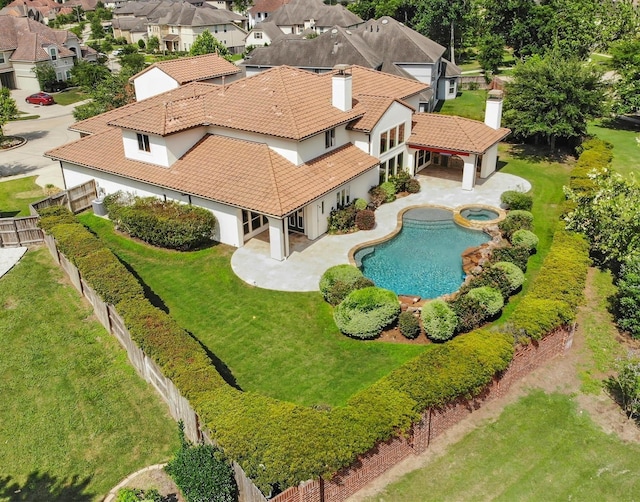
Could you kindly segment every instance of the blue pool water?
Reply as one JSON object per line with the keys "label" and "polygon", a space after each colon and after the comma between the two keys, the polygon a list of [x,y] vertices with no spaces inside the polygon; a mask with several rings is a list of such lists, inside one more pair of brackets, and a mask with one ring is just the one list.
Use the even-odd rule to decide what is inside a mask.
{"label": "blue pool water", "polygon": [[464,280],[461,254],[467,248],[479,245],[491,239],[484,232],[464,228],[454,223],[452,211],[434,208],[419,208],[410,210],[404,213],[402,231],[386,242],[358,250],[354,257],[366,277],[372,279],[376,285],[404,295],[418,295],[424,298],[433,298],[456,291]]}
{"label": "blue pool water", "polygon": [[461,211],[460,215],[468,220],[483,221],[490,221],[495,219],[499,216],[497,212],[488,209],[482,208],[468,208]]}

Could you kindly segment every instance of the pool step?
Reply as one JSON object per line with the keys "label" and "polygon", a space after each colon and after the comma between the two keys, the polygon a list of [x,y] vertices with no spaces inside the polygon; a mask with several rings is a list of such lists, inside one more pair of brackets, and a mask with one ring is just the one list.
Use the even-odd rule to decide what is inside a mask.
{"label": "pool step", "polygon": [[408,219],[405,218],[403,221],[403,228],[451,228],[455,226],[454,220],[443,220],[431,221]]}

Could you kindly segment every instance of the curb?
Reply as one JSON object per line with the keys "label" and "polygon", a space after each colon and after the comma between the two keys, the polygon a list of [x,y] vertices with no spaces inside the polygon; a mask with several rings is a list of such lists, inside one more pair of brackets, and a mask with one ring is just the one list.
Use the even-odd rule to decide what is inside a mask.
{"label": "curb", "polygon": [[103,502],[113,502],[119,490],[127,485],[133,479],[140,474],[146,472],[154,470],[161,470],[168,464],[164,463],[162,464],[157,464],[143,468],[131,474],[124,479],[113,488],[110,491],[107,495],[103,500]]}
{"label": "curb", "polygon": [[4,137],[12,137],[21,139],[22,141],[21,143],[8,148],[1,149],[0,152],[4,152],[19,148],[23,146],[28,143],[28,141],[25,137],[17,135],[8,135]]}

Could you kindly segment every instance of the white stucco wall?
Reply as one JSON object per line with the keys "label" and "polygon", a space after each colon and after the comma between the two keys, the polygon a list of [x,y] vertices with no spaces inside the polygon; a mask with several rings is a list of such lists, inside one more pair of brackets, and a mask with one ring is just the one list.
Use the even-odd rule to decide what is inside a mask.
{"label": "white stucco wall", "polygon": [[[253,45],[254,46],[263,46],[267,44],[271,44],[271,39],[261,30],[250,31],[245,40],[245,46]],[[260,33],[260,38],[256,38],[256,33]]]}
{"label": "white stucco wall", "polygon": [[137,132],[123,129],[122,131],[125,156],[130,159],[137,160],[165,167],[169,167],[169,154],[163,137],[152,135],[148,135],[150,144],[150,152],[138,149]]}
{"label": "white stucco wall", "polygon": [[[92,179],[96,180],[99,189],[106,194],[110,194],[120,190],[144,197],[149,196],[154,196],[184,203],[189,203],[189,197],[178,192],[122,177],[63,162],[63,172],[66,189],[83,183]],[[243,246],[241,209],[197,197],[192,195],[191,200],[192,205],[206,208],[214,214],[217,220],[217,225],[214,237],[219,242],[237,247]]]}
{"label": "white stucco wall", "polygon": [[[397,102],[394,102],[385,113],[371,131],[370,137],[371,145],[371,155],[380,159],[388,158],[401,152],[403,148],[406,150],[406,142],[411,133],[411,128],[412,110]],[[397,145],[392,149],[388,150],[382,154],[380,152],[380,134],[398,125],[405,123],[404,143]]]}
{"label": "white stucco wall", "polygon": [[153,68],[142,75],[134,79],[134,84],[136,99],[138,101],[145,99],[179,87],[178,82],[158,68]]}
{"label": "white stucco wall", "polygon": [[206,127],[201,127],[195,128],[166,136],[164,139],[167,151],[168,165],[172,165],[177,160],[196,144],[206,133]]}

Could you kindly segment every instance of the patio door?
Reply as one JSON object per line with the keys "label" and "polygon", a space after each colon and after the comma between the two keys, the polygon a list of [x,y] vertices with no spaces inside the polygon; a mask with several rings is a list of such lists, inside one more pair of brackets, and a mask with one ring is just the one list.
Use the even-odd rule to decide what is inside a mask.
{"label": "patio door", "polygon": [[288,221],[288,226],[289,230],[301,233],[305,233],[304,220],[304,209],[300,209],[289,216]]}

